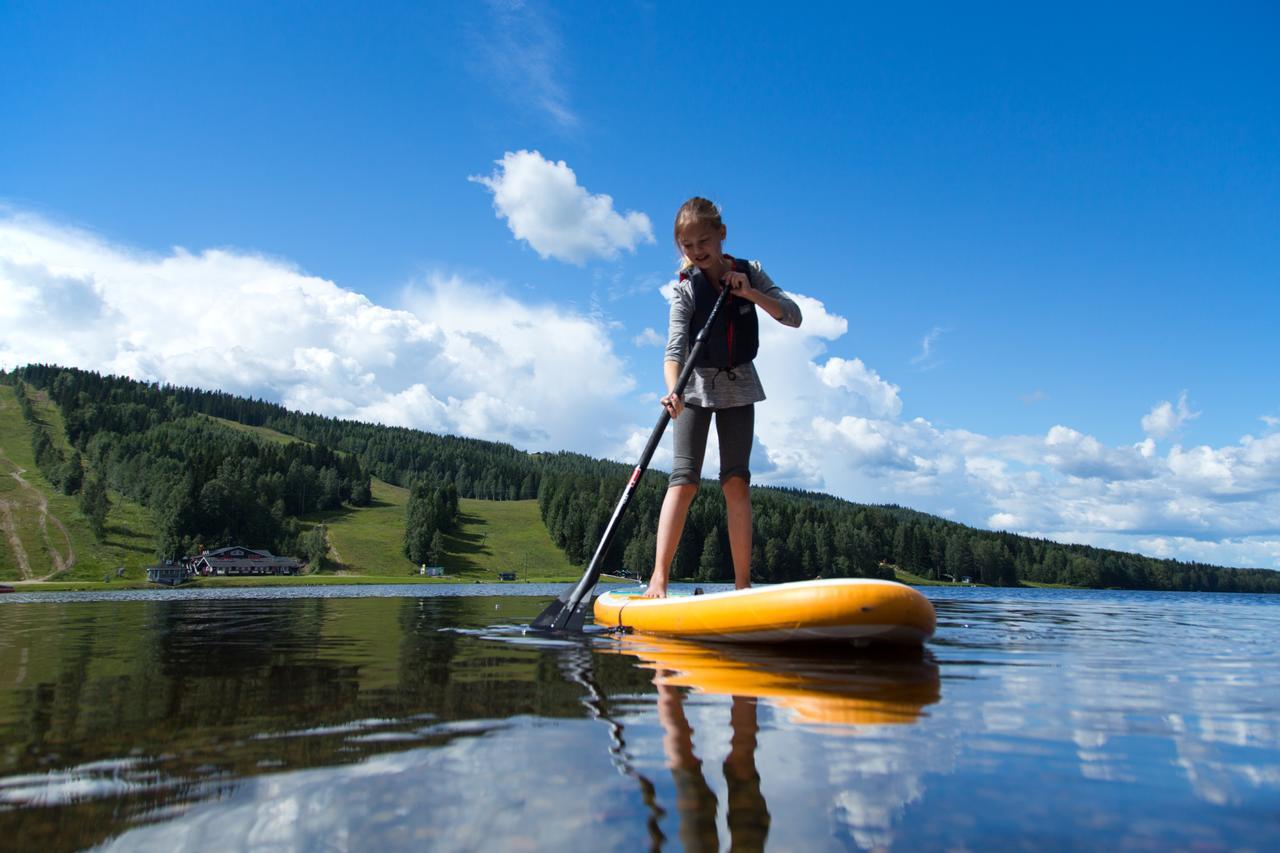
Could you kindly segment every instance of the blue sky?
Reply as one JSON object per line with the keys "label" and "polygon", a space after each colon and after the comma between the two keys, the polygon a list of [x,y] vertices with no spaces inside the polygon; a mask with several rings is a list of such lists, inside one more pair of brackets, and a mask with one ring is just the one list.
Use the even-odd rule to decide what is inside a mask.
{"label": "blue sky", "polygon": [[662,290],[675,263],[669,224],[681,200],[698,193],[722,203],[732,251],[759,259],[782,287],[805,298],[806,323],[797,334],[772,329],[759,365],[771,400],[761,407],[756,481],[828,490],[856,500],[899,502],[975,524],[1191,559],[1280,568],[1280,398],[1274,377],[1280,260],[1280,13],[1270,4],[989,6],[836,4],[792,8],[746,4],[547,4],[438,4],[4,4],[0,22],[0,362],[48,360],[259,394],[299,407],[629,460],[652,424],[667,314]]}

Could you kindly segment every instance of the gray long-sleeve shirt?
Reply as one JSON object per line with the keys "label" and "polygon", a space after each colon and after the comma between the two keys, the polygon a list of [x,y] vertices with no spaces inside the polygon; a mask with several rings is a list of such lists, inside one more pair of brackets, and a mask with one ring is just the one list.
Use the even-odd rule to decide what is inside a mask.
{"label": "gray long-sleeve shirt", "polygon": [[[751,404],[765,400],[765,393],[752,361],[736,366],[732,371],[734,378],[730,378],[729,371],[712,367],[695,367],[683,395],[685,403],[717,409]],[[676,283],[669,313],[669,335],[664,359],[683,365],[692,342],[689,327],[694,310],[694,298],[690,280],[681,280]],[[749,262],[751,269],[750,275],[753,288],[777,300],[783,308],[782,324],[792,327],[800,326],[802,318],[799,306],[776,285],[756,260]]]}

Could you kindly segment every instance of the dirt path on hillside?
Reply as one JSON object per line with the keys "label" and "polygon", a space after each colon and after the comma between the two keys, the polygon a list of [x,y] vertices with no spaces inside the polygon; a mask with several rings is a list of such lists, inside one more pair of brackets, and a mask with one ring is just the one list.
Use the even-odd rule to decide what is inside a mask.
{"label": "dirt path on hillside", "polygon": [[[42,534],[54,562],[54,571],[51,575],[69,570],[76,563],[76,556],[69,532],[61,520],[57,517],[47,512],[47,501],[45,507],[42,508],[41,525]],[[67,555],[65,559],[58,552],[49,537],[46,521],[51,521],[61,534],[67,549]]]}
{"label": "dirt path on hillside", "polygon": [[[43,581],[71,568],[76,563],[76,556],[69,532],[61,520],[49,511],[47,497],[22,477],[27,470],[18,466],[4,454],[0,447],[0,461],[11,467],[10,476],[14,478],[22,488],[34,496],[39,512],[39,523],[42,539],[53,562],[53,571],[43,577],[35,578],[25,551],[17,535],[16,526],[12,516],[14,504],[8,501],[0,501],[4,505],[3,524],[5,535],[14,551],[25,579]],[[57,527],[66,545],[66,557],[62,555],[54,544],[49,534],[48,525],[50,521]]]}
{"label": "dirt path on hillside", "polygon": [[[333,542],[329,533],[330,527],[328,522],[324,523],[325,532],[324,539],[325,537],[326,550],[330,553],[335,564],[340,565],[346,565],[343,561],[342,556]],[[313,567],[312,572],[317,571]]]}
{"label": "dirt path on hillside", "polygon": [[14,553],[22,580],[32,580],[33,578],[27,555],[18,536],[9,501],[0,499],[0,527],[10,547]]}

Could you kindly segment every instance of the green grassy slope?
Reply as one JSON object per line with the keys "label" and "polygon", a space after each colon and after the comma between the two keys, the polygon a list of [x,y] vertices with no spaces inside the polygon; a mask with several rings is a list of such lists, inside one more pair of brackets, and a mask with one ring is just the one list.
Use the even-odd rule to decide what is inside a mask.
{"label": "green grassy slope", "polygon": [[405,512],[409,491],[374,478],[371,483],[372,501],[367,507],[345,507],[338,513],[329,512],[311,518],[311,523],[323,522],[327,527],[329,547],[328,559],[333,563],[332,571],[341,574],[368,574],[384,576],[407,576],[412,566],[402,552]]}
{"label": "green grassy slope", "polygon": [[463,576],[472,571],[489,572],[515,572],[518,580],[572,580],[581,576],[581,568],[571,565],[563,553],[553,542],[541,519],[536,500],[514,501],[490,501],[461,499],[461,528],[454,536],[446,537],[446,546],[450,556],[445,561],[446,571],[456,571]]}
{"label": "green grassy slope", "polygon": [[[518,580],[575,580],[582,570],[571,565],[551,539],[542,522],[536,501],[493,501],[461,499],[460,529],[445,538],[446,555],[442,560],[448,579],[495,581],[499,572],[516,572]],[[341,512],[315,515],[303,522],[309,526],[323,522],[328,530],[329,557],[333,564],[324,574],[343,576],[359,575],[381,578],[406,578],[417,575],[415,566],[403,555],[404,519],[409,490],[376,479],[372,481],[372,503],[366,507],[344,507]],[[294,437],[265,427],[248,426],[217,418],[209,418],[231,428],[249,432],[265,440],[280,443],[300,441]]]}
{"label": "green grassy slope", "polygon": [[[36,467],[32,454],[31,427],[22,417],[12,387],[0,385],[0,529],[0,580],[54,579],[59,580],[100,579],[123,565],[126,579],[144,579],[146,566],[152,562],[152,523],[149,511],[110,492],[111,508],[106,525],[106,542],[95,542],[86,520],[79,511],[76,498],[62,495]],[[54,442],[67,449],[59,411],[42,396],[32,400],[38,416],[49,426]]]}
{"label": "green grassy slope", "polygon": [[[445,538],[446,554],[442,562],[449,579],[496,581],[498,572],[515,571],[519,580],[557,580],[577,578],[581,570],[570,565],[561,550],[554,545],[541,520],[536,501],[491,501],[464,499],[460,500],[460,528]],[[340,513],[311,518],[312,523],[323,521],[327,526],[331,557],[337,573],[408,577],[417,568],[403,555],[404,517],[409,491],[376,479],[372,483],[373,503],[365,508],[346,508]]]}
{"label": "green grassy slope", "polygon": [[269,442],[277,444],[287,444],[299,442],[304,443],[303,440],[269,428],[244,424],[232,420],[201,414],[201,418],[236,431],[243,432]]}

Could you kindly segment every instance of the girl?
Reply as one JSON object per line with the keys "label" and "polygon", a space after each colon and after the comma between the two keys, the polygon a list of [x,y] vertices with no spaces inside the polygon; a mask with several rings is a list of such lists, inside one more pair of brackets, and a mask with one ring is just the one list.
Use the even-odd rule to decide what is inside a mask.
{"label": "girl", "polygon": [[[715,203],[697,196],[682,204],[675,219],[674,238],[683,260],[669,315],[669,337],[664,359],[664,376],[668,393],[661,401],[675,422],[673,470],[660,514],[654,567],[645,597],[666,597],[670,566],[691,504],[698,487],[709,429],[714,412],[720,451],[720,480],[726,503],[728,531],[737,589],[750,587],[752,520],[749,491],[749,457],[753,439],[754,404],[766,398],[752,362],[758,345],[757,307],[785,326],[798,327],[802,319],[799,307],[768,277],[757,260],[747,264],[722,252],[727,232]],[[727,286],[731,292],[704,343],[683,397],[673,393],[692,341],[702,327],[719,292]]]}

